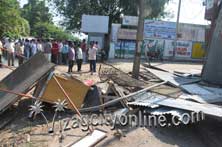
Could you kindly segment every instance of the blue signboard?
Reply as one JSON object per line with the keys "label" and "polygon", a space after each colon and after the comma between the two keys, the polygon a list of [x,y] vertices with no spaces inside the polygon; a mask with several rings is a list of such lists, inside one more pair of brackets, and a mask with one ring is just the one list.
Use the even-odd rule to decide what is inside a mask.
{"label": "blue signboard", "polygon": [[175,39],[176,35],[176,23],[174,22],[159,21],[151,20],[145,20],[144,23],[144,39],[149,38],[167,39]]}

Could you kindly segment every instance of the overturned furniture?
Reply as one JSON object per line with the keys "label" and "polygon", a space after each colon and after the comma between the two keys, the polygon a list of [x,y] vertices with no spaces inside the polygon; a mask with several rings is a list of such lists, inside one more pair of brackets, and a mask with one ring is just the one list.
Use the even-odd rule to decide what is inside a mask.
{"label": "overturned furniture", "polygon": [[[39,83],[35,95],[45,102],[52,103],[56,102],[58,99],[63,100],[67,99],[66,98],[66,97],[57,84],[53,76],[57,77],[56,78],[69,96],[74,104],[78,107],[76,108],[81,108],[81,107],[88,92],[90,88],[90,87],[86,85],[78,79],[70,78],[62,77],[64,76],[54,75],[52,72],[48,77],[46,81],[46,79]],[[68,103],[68,108],[72,109],[71,105],[72,104]]]}

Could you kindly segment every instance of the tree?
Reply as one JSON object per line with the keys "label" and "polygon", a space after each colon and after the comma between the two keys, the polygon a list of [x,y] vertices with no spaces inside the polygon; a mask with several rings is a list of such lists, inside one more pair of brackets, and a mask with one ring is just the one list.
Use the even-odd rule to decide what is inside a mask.
{"label": "tree", "polygon": [[30,30],[28,22],[25,19],[20,16],[19,3],[15,0],[0,0],[0,20],[0,37],[4,37],[6,36],[12,38],[17,38],[21,36],[25,36],[29,34]]}
{"label": "tree", "polygon": [[143,44],[143,40],[144,24],[144,0],[139,0],[139,19],[137,31],[137,35],[136,48],[134,60],[133,69],[132,75],[134,79],[135,77],[137,80],[139,76],[140,64],[141,52]]}
{"label": "tree", "polygon": [[[80,29],[81,23],[81,18],[83,14],[96,15],[104,15],[109,16],[109,33],[105,35],[105,42],[104,47],[106,50],[106,52],[108,55],[110,38],[111,27],[112,23],[119,23],[121,18],[120,19],[121,14],[137,16],[138,14],[138,0],[47,0],[52,3],[59,13],[65,17],[63,18],[65,18],[61,24],[65,26],[67,29],[72,30]],[[145,10],[146,18],[156,18],[165,16],[167,13],[164,12],[164,8],[166,3],[170,0],[145,0]]]}
{"label": "tree", "polygon": [[77,38],[73,37],[71,33],[65,31],[58,27],[57,27],[54,25],[50,23],[37,23],[34,27],[35,32],[34,36],[36,37],[45,39],[50,38],[61,40],[70,40],[74,41],[78,40]]}
{"label": "tree", "polygon": [[[109,27],[111,27],[111,23],[116,22],[120,22],[120,16],[121,14],[137,16],[138,8],[138,0],[47,0],[51,2],[53,2],[52,3],[59,13],[64,16],[65,20],[61,23],[68,28],[66,29],[79,29],[81,25],[81,18],[82,14],[97,15],[105,15],[109,16],[110,20]],[[145,6],[147,11],[146,16],[148,18],[156,18],[165,16],[167,13],[164,12],[164,8],[166,3],[170,0],[145,0]]]}
{"label": "tree", "polygon": [[36,24],[41,23],[52,23],[52,15],[53,14],[49,13],[49,8],[46,6],[45,1],[37,0],[28,0],[28,2],[27,4],[23,6],[22,11],[22,16],[26,19],[27,19],[30,25],[31,29],[31,35],[35,34],[36,33],[34,28]]}

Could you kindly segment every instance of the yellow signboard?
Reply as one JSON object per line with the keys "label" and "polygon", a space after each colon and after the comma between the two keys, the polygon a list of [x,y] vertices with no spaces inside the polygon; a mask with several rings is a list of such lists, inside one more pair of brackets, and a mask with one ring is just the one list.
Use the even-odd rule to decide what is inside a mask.
{"label": "yellow signboard", "polygon": [[204,44],[200,42],[195,42],[194,44],[193,42],[192,54],[192,58],[197,58],[195,59],[202,58],[205,56],[206,52],[204,48]]}

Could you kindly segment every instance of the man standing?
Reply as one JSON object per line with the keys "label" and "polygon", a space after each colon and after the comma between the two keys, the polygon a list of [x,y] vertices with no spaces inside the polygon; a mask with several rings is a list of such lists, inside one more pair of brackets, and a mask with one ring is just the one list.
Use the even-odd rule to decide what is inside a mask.
{"label": "man standing", "polygon": [[43,52],[43,47],[42,42],[39,38],[37,41],[37,51],[39,52]]}
{"label": "man standing", "polygon": [[75,57],[75,51],[74,46],[70,41],[69,45],[69,49],[68,56],[69,62],[68,73],[72,73],[73,69],[72,71],[74,65]]}
{"label": "man standing", "polygon": [[67,65],[68,55],[69,49],[68,42],[66,41],[63,46],[62,51],[62,60],[63,64]]}
{"label": "man standing", "polygon": [[22,42],[17,42],[15,45],[16,52],[18,56],[18,60],[19,66],[23,64],[23,60],[24,48],[22,44],[20,43]]}
{"label": "man standing", "polygon": [[31,47],[30,43],[28,39],[26,39],[24,45],[24,54],[27,59],[31,58],[30,57],[30,53]]}
{"label": "man standing", "polygon": [[88,57],[90,64],[90,70],[92,76],[93,72],[96,72],[96,59],[97,49],[98,48],[94,47],[94,43],[92,43],[91,42],[90,47],[88,51],[88,53],[89,57]]}
{"label": "man standing", "polygon": [[52,46],[52,51],[51,49],[52,57],[52,62],[55,64],[59,63],[58,62],[59,46],[56,40],[54,40]]}
{"label": "man standing", "polygon": [[5,48],[6,48],[8,52],[7,54],[8,56],[7,55],[8,61],[8,66],[14,66],[14,53],[15,51],[14,44],[10,38],[6,44],[5,43]]}
{"label": "man standing", "polygon": [[83,53],[81,47],[80,49],[80,44],[78,44],[77,47],[77,71],[80,72],[81,70],[82,63],[83,61]]}
{"label": "man standing", "polygon": [[58,60],[58,64],[61,65],[62,63],[62,52],[63,44],[61,40],[58,45],[59,45],[59,51]]}
{"label": "man standing", "polygon": [[35,39],[34,38],[31,42],[31,56],[34,56],[37,52],[37,43]]}
{"label": "man standing", "polygon": [[51,53],[52,45],[49,39],[48,39],[44,46],[44,51],[45,57],[49,60],[47,61],[51,62]]}
{"label": "man standing", "polygon": [[81,47],[83,55],[83,61],[85,64],[86,60],[86,56],[87,50],[86,40],[84,38],[83,40],[80,47]]}

